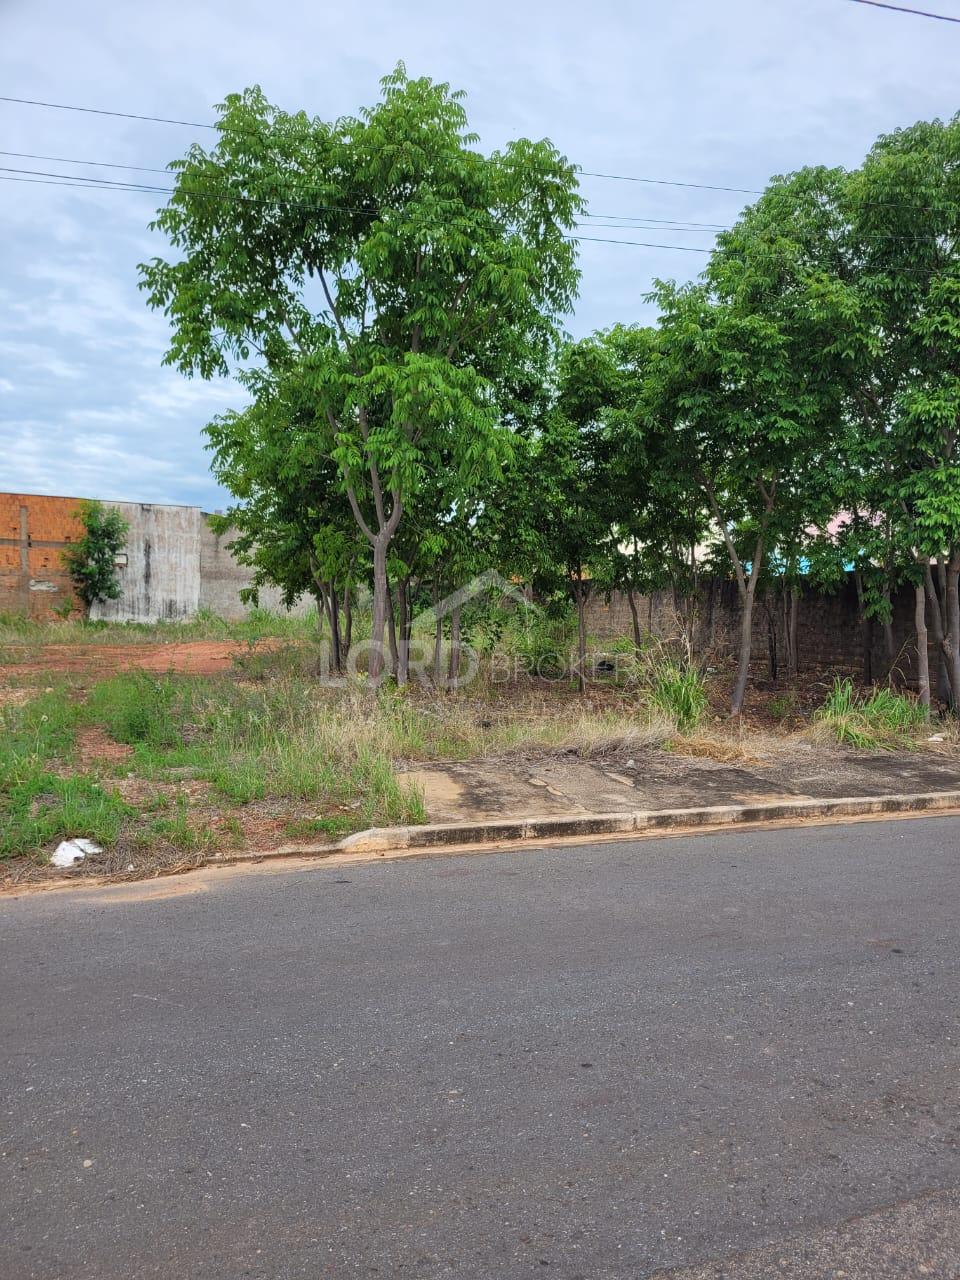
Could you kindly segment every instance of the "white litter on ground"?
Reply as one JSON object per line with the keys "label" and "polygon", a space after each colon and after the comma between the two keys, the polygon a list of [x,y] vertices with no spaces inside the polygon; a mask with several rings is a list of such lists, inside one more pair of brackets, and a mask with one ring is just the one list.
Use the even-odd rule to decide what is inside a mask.
{"label": "white litter on ground", "polygon": [[87,854],[96,854],[102,852],[102,848],[89,839],[80,838],[60,842],[50,859],[50,865],[61,868],[68,868],[83,860]]}

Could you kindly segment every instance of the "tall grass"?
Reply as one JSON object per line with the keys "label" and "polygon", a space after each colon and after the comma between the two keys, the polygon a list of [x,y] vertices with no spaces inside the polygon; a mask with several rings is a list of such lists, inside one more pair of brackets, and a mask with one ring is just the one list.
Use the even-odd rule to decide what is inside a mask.
{"label": "tall grass", "polygon": [[660,660],[652,666],[649,675],[650,698],[654,705],[673,721],[678,731],[684,733],[691,731],[699,725],[708,706],[708,698],[701,675],[696,668],[672,659]]}
{"label": "tall grass", "polygon": [[823,706],[815,714],[815,723],[842,744],[864,749],[891,749],[912,744],[915,735],[925,724],[925,711],[918,701],[884,687],[866,693],[857,692],[849,679],[837,679]]}
{"label": "tall grass", "polygon": [[21,705],[0,708],[0,858],[37,849],[55,840],[74,835],[84,835],[104,844],[117,838],[124,820],[133,813],[110,788],[103,787],[94,778],[66,773],[63,766],[73,758],[76,732],[84,716],[84,707],[74,699],[68,686],[63,684]]}

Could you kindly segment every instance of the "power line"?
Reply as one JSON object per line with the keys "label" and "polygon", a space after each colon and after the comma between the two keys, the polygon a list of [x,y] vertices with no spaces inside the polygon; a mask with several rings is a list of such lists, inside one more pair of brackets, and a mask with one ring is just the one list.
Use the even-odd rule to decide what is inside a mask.
{"label": "power line", "polygon": [[170,175],[172,171],[167,167],[150,167],[117,163],[118,162],[106,162],[34,153],[0,150],[0,155],[8,157],[95,167],[116,169],[120,170]]}
{"label": "power line", "polygon": [[[207,129],[216,131],[220,126],[207,123],[58,103],[0,95],[0,101],[60,110],[81,112],[113,117]],[[641,184],[749,195],[764,195],[764,190],[631,175],[626,175],[586,170],[578,166],[574,166],[576,172],[583,176]],[[854,0],[859,3],[876,4],[880,7],[897,9],[901,7],[883,3],[879,0]],[[90,164],[99,166],[105,162],[61,160],[57,162]],[[960,18],[955,18],[934,14],[924,14],[923,16],[938,17],[948,21],[960,22]],[[123,166],[133,170],[168,173],[169,170],[140,169],[136,166]],[[1,153],[6,154],[19,154],[26,158],[46,158],[23,153]],[[919,206],[901,205],[905,208],[923,208]],[[903,10],[912,13],[923,13],[917,10]]]}
{"label": "power line", "polygon": [[[82,178],[75,181],[41,177],[26,177],[10,175],[0,172],[0,182],[7,182],[67,187],[101,192],[128,190],[135,193],[148,194],[155,190],[133,187],[94,185]],[[710,255],[714,251],[710,248],[623,239],[564,234],[562,238],[574,243],[587,242],[699,253]],[[894,277],[926,277],[928,273],[922,268],[899,267],[879,274]],[[202,198],[224,199],[239,198],[210,193],[192,193]],[[303,206],[310,209],[318,206]]]}
{"label": "power line", "polygon": [[585,241],[600,243],[631,245],[642,247],[658,249],[666,249],[705,254],[710,254],[714,251],[711,248],[635,241],[616,238],[606,238],[578,235],[574,236],[564,235],[564,239],[578,242]]}
{"label": "power line", "polygon": [[[19,182],[38,185],[51,185],[97,191],[127,192],[143,194],[174,193],[174,189],[117,182],[105,179],[93,179],[82,176],[74,180],[68,175],[28,170],[14,170],[0,166],[0,181]],[[601,243],[624,244],[650,248],[671,249],[689,252],[710,253],[711,249],[610,238],[564,235],[567,240],[589,240]],[[192,195],[207,199],[234,200],[244,202],[286,205],[292,207],[322,211],[324,206],[302,204],[281,200],[273,201],[227,193],[193,192]]]}
{"label": "power line", "polygon": [[[193,198],[298,209],[310,212],[353,212],[373,216],[378,210],[294,201],[283,197],[271,198],[247,196],[239,193],[192,190],[81,175],[0,166],[0,180],[38,185],[48,185],[102,192],[121,192],[150,195],[173,195],[181,192]],[[642,220],[618,221],[606,214],[608,221],[590,222],[575,221],[573,225],[591,230],[618,229],[633,231],[656,230],[692,234],[716,234],[735,229],[729,226],[701,224],[693,227],[667,224],[649,228],[636,224]],[[647,242],[578,234],[564,237],[565,239],[711,254],[710,247]],[[867,240],[928,241],[930,236],[908,236],[880,233],[869,236]],[[592,215],[599,219],[605,215]]]}
{"label": "power line", "polygon": [[[169,177],[175,174],[169,168],[151,167],[34,153],[0,150],[0,156],[111,169],[123,171],[152,173]],[[730,229],[728,224],[698,222],[687,219],[669,219],[627,214],[612,214],[585,212],[583,216],[587,218],[624,222],[650,223],[676,230],[701,229],[707,231],[717,231]],[[326,190],[322,187],[298,187],[300,191]],[[141,184],[130,183],[131,188],[139,188]],[[63,174],[58,176],[69,178],[74,175]],[[78,183],[84,175],[76,175]],[[363,211],[348,209],[344,206],[344,211]],[[24,170],[17,172],[33,172]]]}
{"label": "power line", "polygon": [[[0,166],[0,174],[7,174],[32,179],[59,180],[59,185],[80,187],[84,189],[123,191],[145,194],[177,194],[178,188],[153,184],[94,177],[86,175],[74,175],[53,171],[26,169],[9,166]],[[272,199],[265,197],[252,197],[232,192],[187,191],[188,195],[214,199],[232,200],[244,203],[261,204],[330,212],[370,213],[374,210],[346,206],[296,202],[283,197]],[[658,220],[670,230],[704,233],[727,229],[718,225],[698,227],[673,226],[666,220]],[[605,218],[614,224],[617,220],[614,215],[591,215],[595,218]],[[630,222],[644,221],[638,217]],[[624,229],[642,229],[628,226]]]}
{"label": "power line", "polygon": [[[219,127],[213,124],[150,115],[87,107],[0,95],[0,101],[51,109],[80,112],[120,118],[215,130]],[[649,177],[604,173],[585,170],[577,166],[576,171],[584,176],[597,178],[682,188],[699,189],[740,194],[763,194],[759,189],[749,189],[691,182],[683,182]]]}
{"label": "power line", "polygon": [[195,128],[214,129],[218,126],[207,123],[181,120],[156,116],[57,103],[0,95],[0,101],[46,108],[79,112],[113,117],[168,124]]}
{"label": "power line", "polygon": [[761,189],[749,189],[700,183],[675,181],[656,178],[631,176],[590,171],[577,167],[577,172],[583,176],[645,184],[706,190],[742,194],[764,194]]}
{"label": "power line", "polygon": [[960,24],[960,17],[924,11],[884,2],[884,0],[851,0],[853,2],[911,15]]}

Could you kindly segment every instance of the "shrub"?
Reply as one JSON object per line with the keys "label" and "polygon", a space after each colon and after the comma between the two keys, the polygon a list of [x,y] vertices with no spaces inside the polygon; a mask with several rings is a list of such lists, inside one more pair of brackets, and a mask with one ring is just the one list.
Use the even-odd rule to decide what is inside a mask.
{"label": "shrub", "polygon": [[768,703],[768,710],[771,716],[779,720],[785,720],[796,714],[798,710],[798,702],[796,694],[792,691],[774,696]]}
{"label": "shrub", "polygon": [[78,541],[69,545],[62,554],[63,561],[69,573],[78,596],[88,608],[99,599],[119,599],[121,590],[116,568],[117,555],[123,550],[129,528],[128,523],[116,508],[106,508],[99,502],[89,501],[82,504],[77,514],[84,532]]}
{"label": "shrub", "polygon": [[133,672],[111,678],[97,684],[92,691],[88,703],[88,716],[95,723],[102,724],[115,741],[133,745],[142,744],[154,748],[169,747],[183,740],[185,726],[189,722],[191,685],[185,681],[177,681],[168,677],[155,677],[143,672]]}
{"label": "shrub", "polygon": [[562,614],[554,616],[539,610],[518,610],[505,637],[508,650],[520,663],[524,671],[531,676],[547,679],[555,679],[566,675],[570,668],[570,656],[576,641],[576,622],[571,609],[565,608]]}

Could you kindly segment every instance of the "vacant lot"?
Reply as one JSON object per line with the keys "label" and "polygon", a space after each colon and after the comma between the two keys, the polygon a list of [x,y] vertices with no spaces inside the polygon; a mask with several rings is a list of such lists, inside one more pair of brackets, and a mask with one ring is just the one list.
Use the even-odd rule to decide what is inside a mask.
{"label": "vacant lot", "polygon": [[[615,675],[598,675],[581,696],[569,679],[499,678],[488,654],[475,681],[451,694],[413,685],[371,692],[363,675],[332,684],[319,679],[323,656],[314,623],[256,615],[234,627],[209,618],[180,628],[0,623],[0,877],[15,883],[50,876],[49,855],[60,839],[83,836],[101,845],[73,874],[131,878],[191,866],[222,853],[326,842],[365,827],[470,815],[699,804],[786,794],[870,794],[886,790],[930,790],[960,786],[960,759],[952,727],[925,724],[910,701],[884,690],[864,696],[820,673],[796,688],[756,689],[747,719],[733,726],[720,715],[726,696],[725,672],[706,677],[663,653],[619,663]],[[828,695],[829,715],[814,710]]]}

